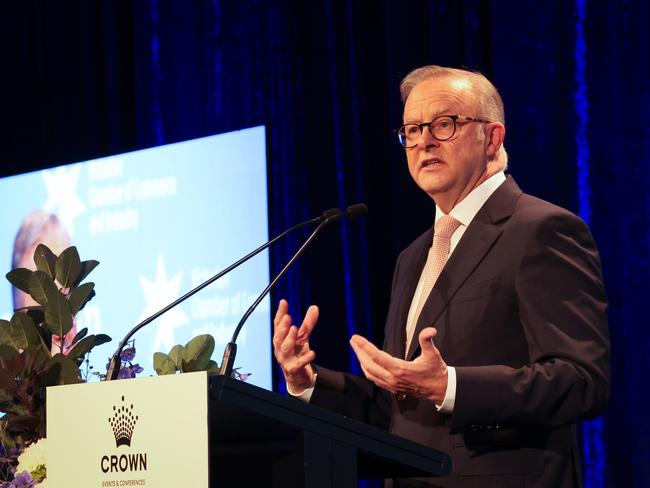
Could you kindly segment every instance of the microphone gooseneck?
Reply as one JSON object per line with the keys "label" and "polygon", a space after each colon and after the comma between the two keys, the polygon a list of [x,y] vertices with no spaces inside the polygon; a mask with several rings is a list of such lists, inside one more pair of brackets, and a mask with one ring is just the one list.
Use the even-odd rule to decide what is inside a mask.
{"label": "microphone gooseneck", "polygon": [[320,225],[332,218],[346,212],[336,208],[323,211],[320,216],[300,223],[291,227],[259,247],[193,289],[133,327],[119,344],[118,348],[111,358],[107,371],[106,377],[106,381],[117,379],[121,368],[121,355],[124,347],[135,333],[168,311],[181,303],[228,273],[264,250],[289,233],[308,225],[318,224]]}
{"label": "microphone gooseneck", "polygon": [[230,341],[225,348],[219,372],[220,375],[230,376],[232,374],[237,348],[236,341],[240,331],[246,321],[255,309],[268,293],[313,240],[323,227],[342,218],[354,219],[367,214],[367,205],[360,203],[348,207],[344,212],[339,209],[330,209],[321,214],[322,219],[318,225],[271,282],[262,292],[249,308],[241,319],[236,328]]}

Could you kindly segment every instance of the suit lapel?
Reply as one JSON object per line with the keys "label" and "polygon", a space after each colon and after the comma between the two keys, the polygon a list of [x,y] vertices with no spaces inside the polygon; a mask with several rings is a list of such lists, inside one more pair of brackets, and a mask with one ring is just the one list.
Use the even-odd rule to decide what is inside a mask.
{"label": "suit lapel", "polygon": [[444,327],[437,326],[436,322],[446,307],[450,300],[467,279],[489,251],[502,232],[498,223],[512,215],[513,206],[522,192],[510,176],[506,181],[493,193],[476,215],[468,227],[442,271],[423,308],[417,322],[413,338],[406,359],[411,360],[420,348],[418,338],[420,332],[423,328],[434,325],[438,331],[435,341],[439,344],[443,343],[445,332]]}
{"label": "suit lapel", "polygon": [[406,340],[406,324],[411,303],[431,245],[433,236],[433,227],[428,232],[419,238],[415,247],[410,255],[412,259],[403,259],[404,270],[400,270],[400,281],[397,285],[398,294],[396,307],[397,327],[391,327],[391,339],[387,348],[387,352],[396,357],[403,357]]}

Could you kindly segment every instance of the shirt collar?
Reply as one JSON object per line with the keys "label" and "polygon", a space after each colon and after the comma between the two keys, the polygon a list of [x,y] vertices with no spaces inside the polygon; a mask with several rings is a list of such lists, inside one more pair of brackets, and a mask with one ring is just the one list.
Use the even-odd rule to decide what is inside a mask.
{"label": "shirt collar", "polygon": [[[457,220],[464,226],[467,227],[476,214],[492,194],[506,179],[504,172],[502,171],[490,177],[473,190],[448,213]],[[436,213],[435,222],[445,214],[436,204]]]}

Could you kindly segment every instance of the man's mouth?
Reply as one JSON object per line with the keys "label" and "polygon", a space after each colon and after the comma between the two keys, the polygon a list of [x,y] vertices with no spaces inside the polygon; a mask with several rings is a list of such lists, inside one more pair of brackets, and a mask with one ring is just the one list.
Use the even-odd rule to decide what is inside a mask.
{"label": "man's mouth", "polygon": [[441,160],[433,158],[434,159],[429,159],[425,160],[420,163],[421,167],[425,168],[427,167],[439,165],[444,163]]}

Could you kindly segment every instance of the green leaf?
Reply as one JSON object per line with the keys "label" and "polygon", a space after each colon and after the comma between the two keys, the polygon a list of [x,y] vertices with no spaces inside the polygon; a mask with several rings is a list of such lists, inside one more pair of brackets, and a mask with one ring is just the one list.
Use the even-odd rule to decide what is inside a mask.
{"label": "green leaf", "polygon": [[208,334],[204,334],[191,339],[184,348],[183,353],[183,365],[182,372],[202,371],[206,369],[211,356],[214,350],[215,344],[214,338]]}
{"label": "green leaf", "polygon": [[10,325],[9,321],[0,318],[0,345],[10,345],[11,341],[10,330]]}
{"label": "green leaf", "polygon": [[47,274],[52,280],[55,278],[55,265],[57,260],[57,256],[45,245],[41,243],[36,248],[34,255],[34,261],[38,270],[43,272]]}
{"label": "green leaf", "polygon": [[30,278],[34,271],[24,268],[15,268],[5,275],[8,280],[9,280],[12,285],[28,294],[30,293]]}
{"label": "green leaf", "polygon": [[37,330],[39,333],[47,351],[51,351],[52,347],[52,333],[44,326],[37,326]]}
{"label": "green leaf", "polygon": [[16,349],[8,344],[4,343],[0,345],[0,359],[12,359],[18,355],[20,353]]}
{"label": "green leaf", "polygon": [[50,350],[45,347],[44,347],[42,343],[28,347],[24,352],[25,360],[25,365],[26,371],[37,371],[40,377],[40,372],[46,369],[47,362],[51,359]]}
{"label": "green leaf", "polygon": [[83,328],[77,333],[71,342],[71,345],[74,345],[86,336],[88,332],[88,328]]}
{"label": "green leaf", "polygon": [[37,428],[41,418],[36,417],[23,407],[17,405],[15,411],[22,412],[17,414],[9,413],[3,418],[3,423],[5,423],[7,431],[15,436],[18,435],[23,435],[28,439],[32,438],[31,433]]}
{"label": "green leaf", "polygon": [[62,367],[61,363],[57,362],[50,362],[49,366],[39,379],[42,385],[46,387],[51,386],[58,385],[61,374]]}
{"label": "green leaf", "polygon": [[45,326],[51,333],[60,337],[64,337],[69,332],[73,325],[73,322],[69,304],[65,297],[61,293],[57,292],[57,294],[50,298],[45,308]]}
{"label": "green leaf", "polygon": [[44,306],[33,306],[26,308],[26,313],[31,317],[35,324],[40,324],[44,322]]}
{"label": "green leaf", "polygon": [[10,346],[2,345],[4,346],[0,346],[0,370],[9,375],[10,377],[15,378],[24,367],[25,365],[25,354],[17,351],[12,351]]}
{"label": "green leaf", "polygon": [[175,365],[171,358],[166,354],[159,352],[155,352],[153,360],[155,370],[158,375],[162,375],[175,374],[177,370]]}
{"label": "green leaf", "polygon": [[50,368],[56,368],[58,364],[60,366],[59,373],[56,383],[61,385],[66,384],[74,384],[83,382],[78,368],[72,359],[62,354],[56,354],[50,361]]}
{"label": "green leaf", "polygon": [[207,365],[206,370],[209,373],[219,373],[220,371],[220,369],[218,365],[214,360],[210,360]]}
{"label": "green leaf", "polygon": [[68,298],[70,304],[71,314],[76,315],[94,295],[94,283],[91,282],[80,285],[79,287],[73,288]]}
{"label": "green leaf", "polygon": [[181,371],[183,356],[183,351],[184,349],[182,345],[178,344],[170,350],[169,356],[175,364],[177,369]]}
{"label": "green leaf", "polygon": [[99,334],[95,335],[93,347],[95,347],[111,341],[113,341],[111,337],[105,334]]}
{"label": "green leaf", "polygon": [[20,350],[24,350],[31,346],[37,346],[43,343],[32,319],[24,313],[20,312],[15,312],[11,319],[9,333],[13,341],[13,346]]}
{"label": "green leaf", "polygon": [[81,261],[81,270],[77,279],[75,283],[75,286],[85,279],[96,266],[99,265],[99,261],[93,260]]}
{"label": "green leaf", "polygon": [[94,347],[95,335],[89,335],[78,342],[67,355],[72,359],[77,359],[81,358]]}
{"label": "green leaf", "polygon": [[31,276],[30,281],[30,288],[29,293],[36,302],[42,305],[47,304],[49,298],[58,293],[58,289],[52,279],[45,272],[36,270]]}
{"label": "green leaf", "polygon": [[81,263],[78,252],[75,246],[71,246],[62,252],[58,258],[55,266],[56,278],[63,288],[69,288],[73,286],[79,277],[81,270]]}

